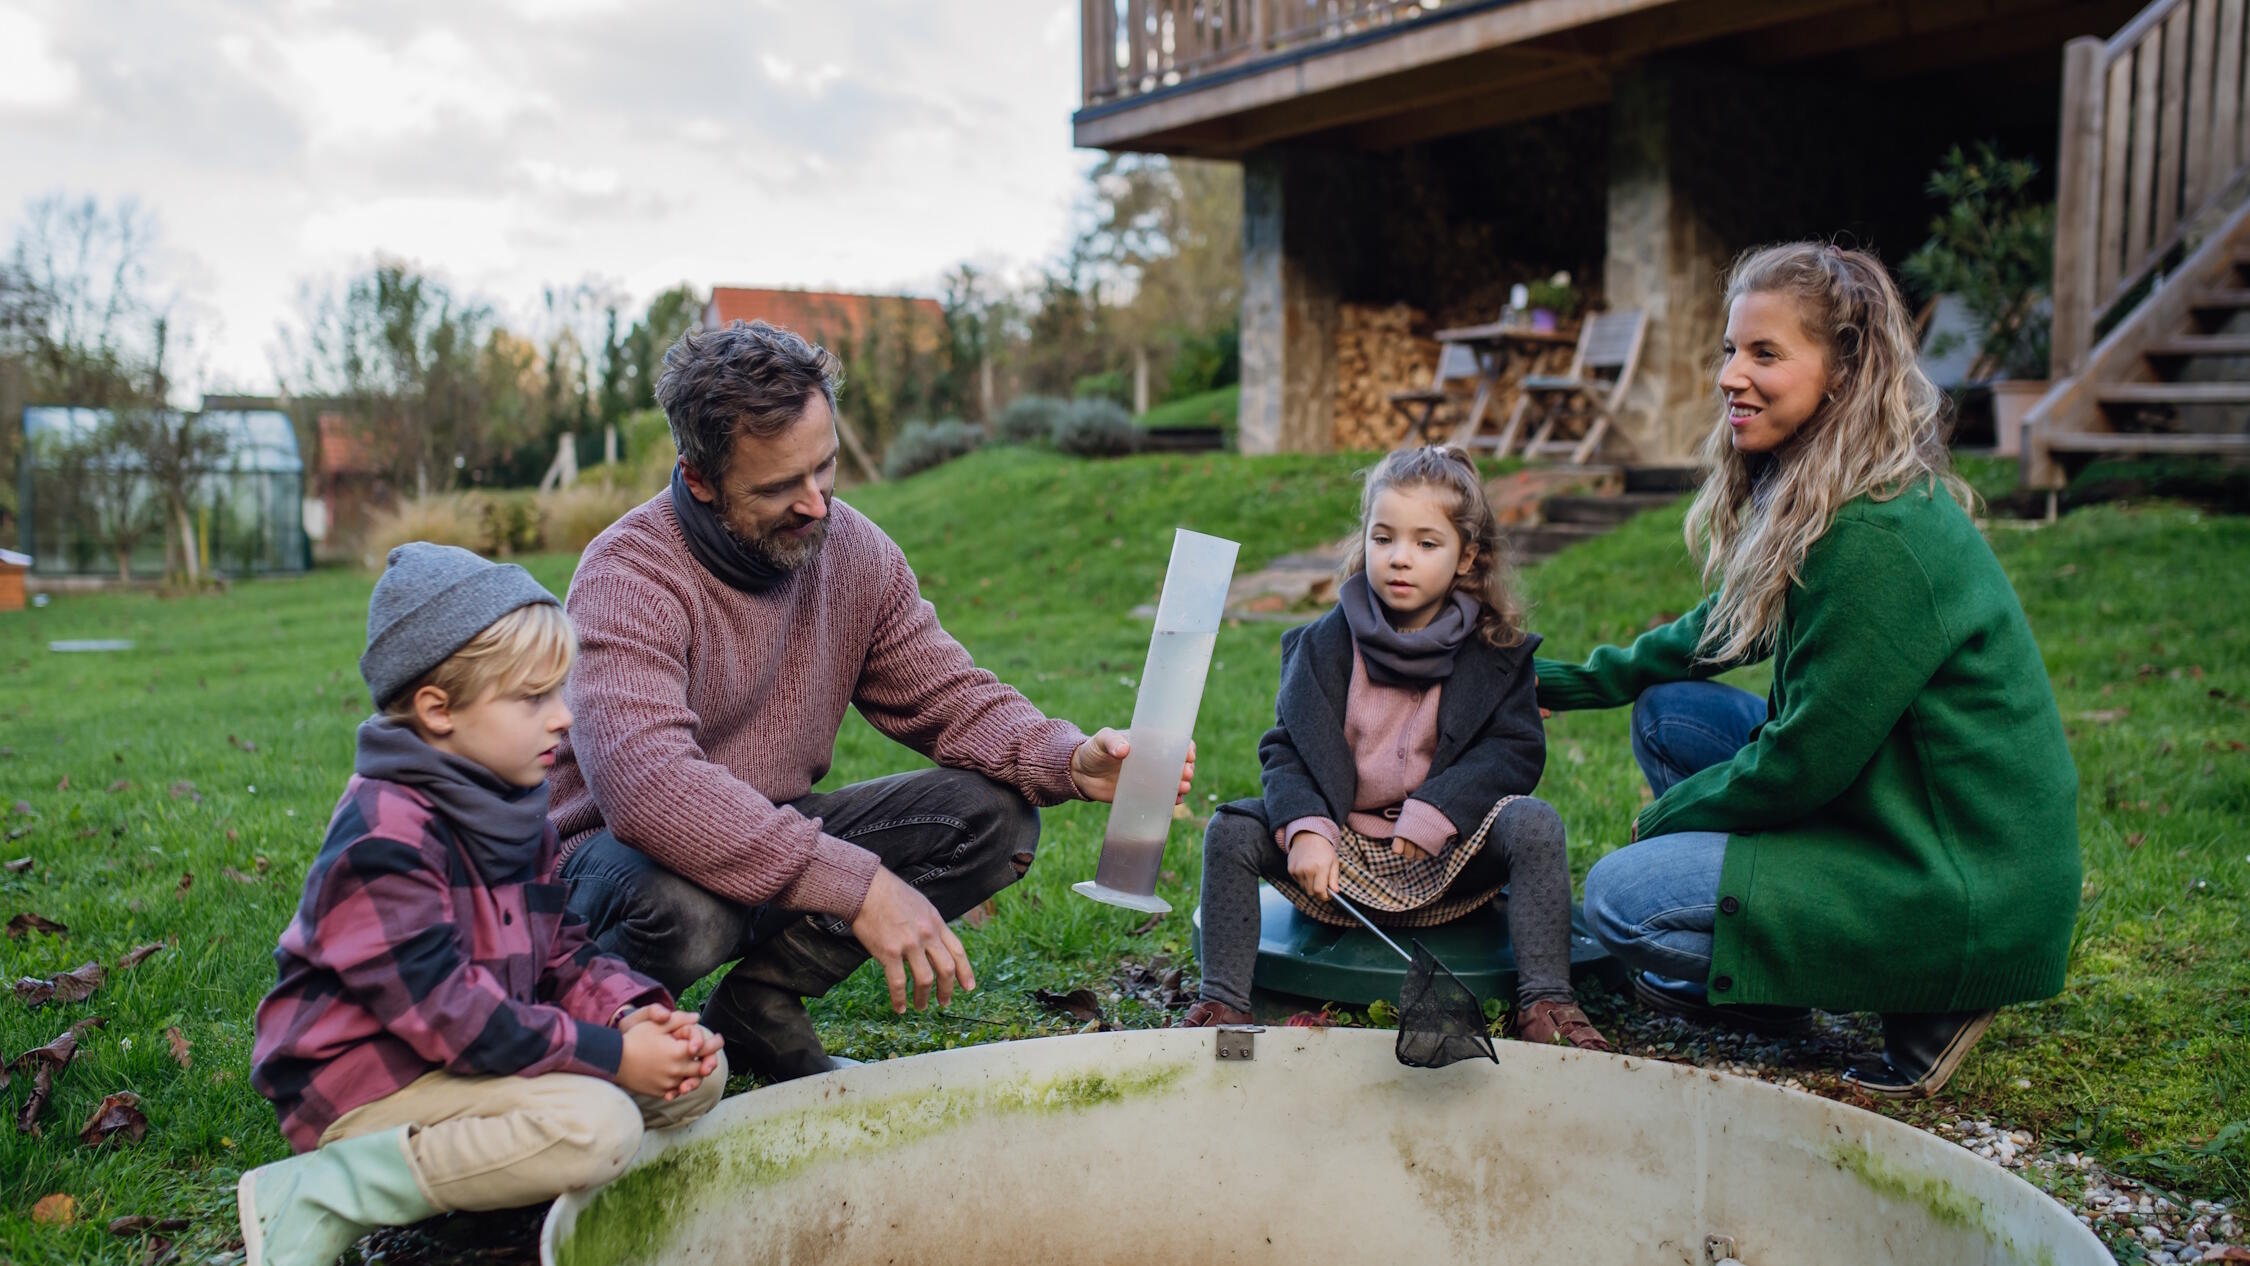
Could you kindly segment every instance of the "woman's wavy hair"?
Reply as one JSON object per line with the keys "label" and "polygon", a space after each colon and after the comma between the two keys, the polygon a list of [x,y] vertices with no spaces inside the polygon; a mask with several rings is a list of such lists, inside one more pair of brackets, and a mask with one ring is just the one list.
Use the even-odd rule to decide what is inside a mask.
{"label": "woman's wavy hair", "polygon": [[1723,389],[1715,425],[1699,455],[1708,472],[1686,515],[1685,539],[1701,566],[1704,588],[1716,592],[1697,653],[1704,663],[1737,663],[1769,652],[1782,619],[1787,590],[1800,579],[1804,558],[1843,504],[1864,493],[1883,501],[1928,483],[1973,512],[1975,495],[1951,468],[1943,397],[1921,370],[1908,310],[1885,267],[1870,253],[1818,242],[1795,242],[1748,251],[1733,264],[1725,290],[1726,305],[1751,292],[1784,295],[1795,300],[1805,332],[1824,347],[1832,386],[1816,410],[1782,447],[1760,460],[1734,450]]}
{"label": "woman's wavy hair", "polygon": [[1378,496],[1387,489],[1431,489],[1444,499],[1449,518],[1461,541],[1474,551],[1469,571],[1455,578],[1454,587],[1481,602],[1475,628],[1480,639],[1497,649],[1520,645],[1525,637],[1525,611],[1513,588],[1512,566],[1500,540],[1497,520],[1483,492],[1482,481],[1468,452],[1454,446],[1428,446],[1394,451],[1365,473],[1358,531],[1339,575],[1346,579],[1365,570],[1367,528]]}

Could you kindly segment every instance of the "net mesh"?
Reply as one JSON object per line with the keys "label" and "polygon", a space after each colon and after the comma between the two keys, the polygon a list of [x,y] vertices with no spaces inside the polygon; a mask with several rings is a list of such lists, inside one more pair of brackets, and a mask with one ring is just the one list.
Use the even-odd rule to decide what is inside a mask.
{"label": "net mesh", "polygon": [[1427,1068],[1444,1067],[1460,1060],[1479,1057],[1498,1061],[1479,999],[1465,984],[1430,953],[1418,939],[1411,941],[1411,962],[1401,990],[1396,1058],[1404,1065]]}

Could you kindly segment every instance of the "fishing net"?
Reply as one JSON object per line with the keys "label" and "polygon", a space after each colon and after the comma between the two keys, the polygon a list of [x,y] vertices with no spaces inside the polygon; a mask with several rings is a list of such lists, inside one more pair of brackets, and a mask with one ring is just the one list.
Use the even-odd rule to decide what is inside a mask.
{"label": "fishing net", "polygon": [[1399,1002],[1399,1030],[1395,1049],[1398,1060],[1406,1066],[1440,1068],[1465,1059],[1480,1057],[1498,1061],[1479,999],[1464,983],[1430,953],[1418,939],[1411,941],[1412,951]]}

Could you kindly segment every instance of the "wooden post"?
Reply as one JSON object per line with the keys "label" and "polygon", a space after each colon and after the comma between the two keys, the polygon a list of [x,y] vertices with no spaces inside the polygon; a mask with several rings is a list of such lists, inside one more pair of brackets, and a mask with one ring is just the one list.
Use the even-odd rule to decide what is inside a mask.
{"label": "wooden post", "polygon": [[2181,206],[2180,186],[2189,25],[2192,13],[2188,4],[2181,3],[2163,26],[2163,52],[2159,100],[2159,131],[2153,235],[2159,245],[2170,242],[2176,224],[2195,208]]}
{"label": "wooden post", "polygon": [[2211,139],[2214,98],[2214,75],[2217,10],[2211,0],[2196,4],[2190,51],[2191,62],[2187,101],[2185,168],[2183,202],[2190,215],[2199,210],[2226,168],[2214,168]]}
{"label": "wooden post", "polygon": [[2057,209],[2052,298],[2051,377],[2057,379],[2078,374],[2091,347],[2096,291],[2095,255],[2098,249],[2104,106],[2104,41],[2089,37],[2071,41],[2064,49],[2062,107],[2057,167]]}

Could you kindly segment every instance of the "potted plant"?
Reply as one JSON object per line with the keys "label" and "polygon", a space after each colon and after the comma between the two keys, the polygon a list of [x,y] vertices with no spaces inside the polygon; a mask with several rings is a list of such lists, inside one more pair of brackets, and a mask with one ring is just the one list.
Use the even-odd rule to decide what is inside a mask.
{"label": "potted plant", "polygon": [[1579,297],[1571,282],[1570,274],[1566,271],[1558,271],[1548,278],[1531,282],[1526,288],[1526,300],[1530,306],[1533,328],[1542,331],[1556,330],[1559,318],[1572,316],[1578,308]]}
{"label": "potted plant", "polygon": [[[1969,379],[1986,380],[1992,394],[1996,452],[2007,456],[2019,452],[2023,417],[2048,388],[2051,306],[2048,295],[2053,270],[2054,208],[2030,192],[2039,170],[2034,159],[2003,159],[1989,141],[1967,152],[1953,147],[1930,178],[1926,190],[1942,204],[1927,241],[1901,264],[1907,282],[1928,297],[1956,294],[1969,312],[1977,332],[1977,356]],[[1943,336],[1928,350],[1937,355],[1947,350]]]}

